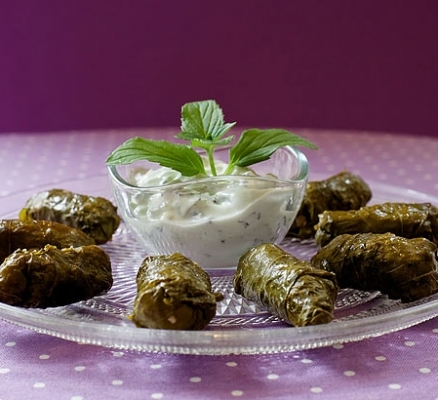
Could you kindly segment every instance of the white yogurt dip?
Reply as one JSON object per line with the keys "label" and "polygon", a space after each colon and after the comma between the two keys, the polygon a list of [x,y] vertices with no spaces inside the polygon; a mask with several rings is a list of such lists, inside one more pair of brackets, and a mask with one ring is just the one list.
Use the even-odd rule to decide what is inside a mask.
{"label": "white yogurt dip", "polygon": [[[248,249],[262,243],[273,242],[278,243],[284,238],[296,215],[301,199],[294,199],[294,191],[289,184],[282,184],[273,179],[257,177],[250,169],[235,171],[240,176],[219,176],[198,181],[182,176],[177,172],[166,168],[160,168],[156,170],[141,171],[131,175],[132,183],[137,186],[146,187],[168,185],[172,183],[185,182],[181,185],[163,186],[162,190],[156,190],[149,193],[135,193],[129,199],[130,213],[122,216],[140,241],[147,245],[148,254],[167,254],[169,248],[188,257],[206,269],[236,267],[239,259]],[[219,174],[226,168],[226,164],[220,163],[217,167]]]}

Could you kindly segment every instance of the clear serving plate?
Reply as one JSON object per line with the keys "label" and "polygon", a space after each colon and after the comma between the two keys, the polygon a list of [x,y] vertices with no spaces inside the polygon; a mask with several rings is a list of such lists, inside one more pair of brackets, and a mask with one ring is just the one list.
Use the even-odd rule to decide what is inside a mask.
{"label": "clear serving plate", "polygon": [[[306,327],[291,327],[253,303],[246,300],[233,292],[233,270],[210,270],[214,290],[224,292],[225,300],[218,303],[217,314],[206,329],[201,331],[178,331],[143,329],[135,327],[127,317],[131,312],[136,292],[135,278],[139,265],[146,254],[122,224],[111,243],[102,246],[111,256],[115,284],[106,295],[63,307],[43,309],[26,309],[0,304],[0,318],[11,323],[45,334],[81,343],[98,345],[112,348],[171,353],[209,355],[274,353],[321,347],[344,342],[357,341],[404,329],[432,318],[438,316],[438,294],[410,303],[403,303],[389,299],[378,292],[363,292],[355,290],[341,290],[337,299],[334,320],[329,324]],[[55,184],[13,194],[0,199],[0,218],[15,218],[26,200],[36,191],[58,187],[81,193],[112,198],[107,176],[94,176],[86,179]],[[387,201],[410,202],[430,202],[438,205],[438,198],[403,188],[369,182],[373,192],[372,204]],[[300,241],[288,239],[281,244],[284,249],[303,259],[308,259],[317,251],[313,241]]]}

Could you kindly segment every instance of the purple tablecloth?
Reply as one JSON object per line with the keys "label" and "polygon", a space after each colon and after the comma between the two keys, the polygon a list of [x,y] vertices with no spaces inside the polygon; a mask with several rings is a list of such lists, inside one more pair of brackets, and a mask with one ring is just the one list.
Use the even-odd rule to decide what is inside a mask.
{"label": "purple tablecloth", "polygon": [[[0,321],[0,400],[45,399],[85,400],[98,399],[238,399],[438,399],[437,375],[438,369],[438,319],[433,319],[413,327],[375,338],[316,349],[266,355],[192,356],[119,350],[80,344],[41,334]],[[8,204],[7,199],[17,192],[107,173],[104,161],[109,152],[129,137],[139,134],[150,137],[156,135],[169,138],[177,131],[169,129],[157,131],[113,131],[36,134],[0,134],[0,199],[5,208],[0,210],[0,216],[18,205]],[[366,180],[423,192],[438,197],[438,139],[362,132],[341,132],[296,130],[319,146],[319,151],[304,151],[310,160],[311,176],[329,176],[343,169],[358,173]]]}

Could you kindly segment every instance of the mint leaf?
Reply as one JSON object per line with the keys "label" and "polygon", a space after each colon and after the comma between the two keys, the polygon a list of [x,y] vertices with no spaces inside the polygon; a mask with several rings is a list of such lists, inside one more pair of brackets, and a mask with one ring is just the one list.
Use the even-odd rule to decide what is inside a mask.
{"label": "mint leaf", "polygon": [[230,165],[227,171],[231,169],[235,166],[246,167],[268,159],[278,148],[286,146],[304,146],[313,149],[317,148],[314,144],[307,140],[286,130],[280,129],[269,129],[265,130],[255,129],[250,129],[243,132],[239,140],[230,150]]}
{"label": "mint leaf", "polygon": [[200,174],[206,175],[206,173],[201,156],[189,146],[169,142],[162,140],[156,140],[146,139],[139,137],[135,137],[126,141],[112,152],[105,162],[109,165],[124,164],[129,164],[141,160],[147,160],[151,162],[155,162],[165,167],[171,168],[186,176],[194,176]]}
{"label": "mint leaf", "polygon": [[199,139],[201,140],[214,142],[221,137],[233,127],[236,123],[224,123],[224,116],[222,110],[214,100],[207,100],[205,101],[193,102],[185,104],[182,108],[181,125],[182,132],[175,137],[187,140]]}

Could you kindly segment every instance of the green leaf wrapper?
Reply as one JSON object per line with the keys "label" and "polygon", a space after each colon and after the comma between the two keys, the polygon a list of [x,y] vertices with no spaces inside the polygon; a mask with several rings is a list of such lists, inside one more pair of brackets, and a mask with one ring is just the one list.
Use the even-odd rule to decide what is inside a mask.
{"label": "green leaf wrapper", "polygon": [[344,171],[325,180],[308,182],[302,203],[297,215],[287,235],[301,239],[306,239],[314,237],[316,232],[315,225],[318,223],[320,214],[327,210],[354,210],[366,205],[372,196],[371,190],[367,183],[360,177],[348,171]]}
{"label": "green leaf wrapper", "polygon": [[42,249],[18,249],[7,257],[0,266],[0,301],[11,305],[29,308],[41,308],[61,306],[88,299],[105,293],[111,288],[113,281],[109,256],[99,247],[95,245],[59,249],[51,245],[47,245]]}
{"label": "green leaf wrapper", "polygon": [[337,295],[337,285],[334,273],[313,267],[310,263],[300,260],[273,244],[262,244],[250,250],[240,258],[234,280],[234,288],[236,293],[267,308],[271,312],[294,326],[307,326],[327,323],[333,320],[334,305]]}
{"label": "green leaf wrapper", "polygon": [[145,257],[139,269],[136,280],[137,284],[137,292],[132,313],[130,319],[139,327],[159,329],[186,330],[199,330],[204,328],[216,314],[216,302],[222,299],[222,294],[211,292],[211,282],[208,274],[194,262],[178,253],[170,255]]}
{"label": "green leaf wrapper", "polygon": [[38,192],[28,199],[24,207],[19,213],[19,217],[22,221],[39,220],[46,220],[58,222],[79,229],[94,239],[97,244],[104,244],[110,240],[120,224],[120,219],[117,213],[117,208],[106,198],[83,195],[60,189],[52,189],[47,191]]}
{"label": "green leaf wrapper", "polygon": [[310,261],[313,266],[335,273],[340,288],[350,288],[367,291],[378,290],[393,299],[399,299],[403,302],[409,302],[426,297],[438,291],[438,263],[436,257],[436,245],[425,238],[417,238],[409,239],[397,236],[391,233],[378,234],[368,233],[361,233],[353,235],[347,234],[338,236],[316,253]]}
{"label": "green leaf wrapper", "polygon": [[319,246],[323,246],[327,244],[336,237],[343,234],[370,233],[384,233],[389,232],[407,238],[424,237],[438,245],[438,208],[430,203],[419,204],[415,203],[395,203],[387,202],[387,203],[365,206],[357,210],[343,211],[326,211],[320,214],[318,223],[316,227],[315,240]]}
{"label": "green leaf wrapper", "polygon": [[80,230],[57,222],[42,220],[37,220],[21,221],[17,219],[10,219],[8,220],[0,220],[0,264],[8,256],[17,249],[36,248],[41,248],[48,244],[56,246],[57,248],[74,247],[95,244],[94,239]]}

